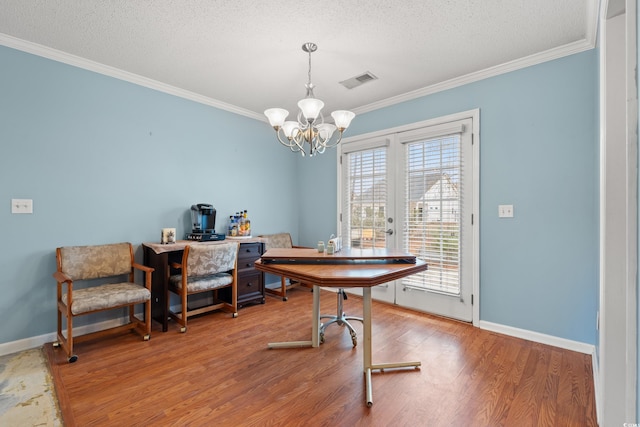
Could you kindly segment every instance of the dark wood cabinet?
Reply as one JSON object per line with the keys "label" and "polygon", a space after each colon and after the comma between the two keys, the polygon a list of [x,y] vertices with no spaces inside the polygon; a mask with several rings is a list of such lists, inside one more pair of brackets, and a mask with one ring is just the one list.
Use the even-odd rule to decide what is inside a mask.
{"label": "dark wood cabinet", "polygon": [[256,260],[260,258],[264,251],[264,243],[257,242],[255,243],[241,243],[238,255],[238,282],[237,286],[238,298],[238,306],[241,307],[251,303],[265,303],[264,274],[255,269],[254,264]]}
{"label": "dark wood cabinet", "polygon": [[[152,275],[152,318],[161,324],[163,333],[168,330],[168,305],[167,294],[169,270],[169,263],[173,261],[180,262],[184,248],[187,244],[194,244],[194,242],[180,241],[170,245],[164,245],[153,243],[143,243],[144,264],[155,269]],[[254,264],[256,260],[260,258],[264,251],[264,244],[259,238],[240,242],[238,257],[238,275],[237,279],[238,307],[240,308],[252,303],[265,303],[264,274],[255,269]],[[230,288],[220,289],[223,299],[226,291],[228,297],[230,301]]]}

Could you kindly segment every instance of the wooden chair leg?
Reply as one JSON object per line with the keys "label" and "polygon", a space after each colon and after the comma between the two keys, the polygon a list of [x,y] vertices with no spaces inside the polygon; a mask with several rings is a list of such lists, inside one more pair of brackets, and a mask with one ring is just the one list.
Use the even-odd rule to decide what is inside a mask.
{"label": "wooden chair leg", "polygon": [[73,328],[73,317],[67,308],[66,318],[67,328],[67,334],[65,338],[62,333],[62,329],[60,326],[60,333],[58,339],[60,344],[66,353],[67,357],[69,363],[73,363],[78,359],[77,355],[73,354],[74,347]]}
{"label": "wooden chair leg", "polygon": [[69,309],[67,309],[67,342],[68,352],[67,354],[69,362],[72,363],[77,360],[77,356],[73,354],[74,341],[73,334],[73,315],[71,314]]}
{"label": "wooden chair leg", "polygon": [[[58,307],[57,314],[57,340],[60,341],[60,340],[62,336],[62,314],[59,308]],[[60,344],[59,341],[57,344]]]}
{"label": "wooden chair leg", "polygon": [[231,300],[233,312],[232,316],[235,317],[233,318],[238,317],[238,308],[237,299],[238,295],[237,288],[237,278],[234,278],[234,282],[232,286],[232,302]]}
{"label": "wooden chair leg", "polygon": [[181,301],[182,305],[181,306],[181,327],[180,331],[184,333],[185,331],[186,333],[187,326],[188,308],[187,310],[188,298],[187,292],[183,289],[182,288]]}
{"label": "wooden chair leg", "polygon": [[149,300],[144,303],[145,311],[144,315],[146,332],[147,340],[150,339],[151,329],[151,325],[152,321],[151,316],[151,300]]}

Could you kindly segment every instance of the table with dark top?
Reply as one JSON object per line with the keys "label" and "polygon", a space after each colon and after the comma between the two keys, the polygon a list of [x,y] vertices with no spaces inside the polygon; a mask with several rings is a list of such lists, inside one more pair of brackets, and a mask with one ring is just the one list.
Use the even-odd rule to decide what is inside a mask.
{"label": "table with dark top", "polygon": [[427,263],[412,255],[397,251],[382,249],[362,249],[346,248],[332,255],[319,252],[315,249],[270,249],[262,255],[261,259],[255,262],[255,268],[260,271],[289,278],[313,285],[312,334],[310,341],[302,341],[269,343],[268,348],[318,347],[320,343],[320,287],[342,288],[359,287],[363,289],[363,300],[364,370],[366,386],[366,403],[369,408],[373,404],[371,380],[371,371],[398,368],[419,367],[421,362],[405,362],[372,364],[372,332],[371,322],[372,308],[371,287],[385,283],[427,270]]}

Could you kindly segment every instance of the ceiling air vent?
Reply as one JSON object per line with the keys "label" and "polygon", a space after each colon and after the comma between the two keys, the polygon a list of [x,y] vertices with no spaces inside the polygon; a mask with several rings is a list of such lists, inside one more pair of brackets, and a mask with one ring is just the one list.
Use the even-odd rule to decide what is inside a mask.
{"label": "ceiling air vent", "polygon": [[363,84],[373,80],[377,80],[377,77],[368,71],[362,74],[340,82],[344,87],[348,89],[352,89]]}

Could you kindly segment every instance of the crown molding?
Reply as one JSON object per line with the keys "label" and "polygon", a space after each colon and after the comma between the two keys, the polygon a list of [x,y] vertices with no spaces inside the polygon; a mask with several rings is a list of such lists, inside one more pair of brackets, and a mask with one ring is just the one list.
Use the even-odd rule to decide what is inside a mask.
{"label": "crown molding", "polygon": [[587,9],[586,26],[586,34],[585,39],[591,46],[595,47],[597,43],[597,33],[599,25],[599,20],[601,4],[601,0],[596,0],[589,3],[591,7]]}
{"label": "crown molding", "polygon": [[[0,33],[0,45],[15,49],[111,77],[213,107],[250,118],[265,122],[265,117],[261,114],[230,104],[135,74],[38,44]],[[595,47],[595,36],[597,28],[598,9],[589,14],[589,36],[585,39],[509,62],[482,70],[369,104],[353,109],[354,113],[360,114],[383,108],[475,82],[506,73],[585,51]]]}
{"label": "crown molding", "polygon": [[415,99],[482,80],[549,61],[585,51],[595,47],[595,43],[585,39],[562,46],[502,64],[442,82],[409,92],[372,103],[357,108],[352,111],[357,114],[361,114]]}
{"label": "crown molding", "polygon": [[0,45],[15,49],[83,69],[101,74],[138,85],[213,107],[254,119],[265,121],[263,115],[211,98],[132,73],[61,51],[55,49],[0,33]]}

